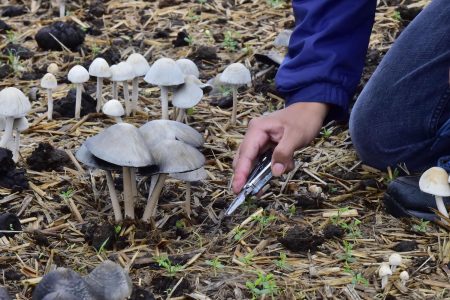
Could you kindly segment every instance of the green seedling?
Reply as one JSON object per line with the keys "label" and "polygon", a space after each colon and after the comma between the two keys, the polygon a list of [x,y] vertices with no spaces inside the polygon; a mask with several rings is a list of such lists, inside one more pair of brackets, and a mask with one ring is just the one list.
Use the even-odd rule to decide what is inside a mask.
{"label": "green seedling", "polygon": [[359,226],[361,223],[361,221],[355,218],[349,223],[344,222],[340,222],[338,225],[347,232],[348,236],[354,239],[363,237],[360,229]]}
{"label": "green seedling", "polygon": [[225,97],[226,97],[232,94],[232,88],[228,86],[220,85],[219,88],[219,90],[222,96]]}
{"label": "green seedling", "polygon": [[190,35],[186,37],[185,36],[184,41],[188,43],[191,48],[194,44],[194,38]]}
{"label": "green seedling", "polygon": [[352,252],[353,248],[353,244],[349,243],[349,242],[344,240],[343,242],[344,250],[344,254],[338,255],[339,259],[343,260],[346,264],[351,263],[356,261],[356,260],[355,256],[354,258]]}
{"label": "green seedling", "polygon": [[411,227],[415,230],[419,232],[425,233],[427,232],[430,221],[426,221],[422,219],[420,219],[419,224],[415,224]]}
{"label": "green seedling", "polygon": [[191,116],[195,114],[195,108],[193,107],[186,109],[186,115]]}
{"label": "green seedling", "polygon": [[159,266],[165,269],[166,271],[169,275],[171,277],[175,276],[175,274],[183,269],[183,266],[178,264],[174,265],[172,263],[168,257],[164,255],[160,256],[155,258],[155,259]]}
{"label": "green seedling", "polygon": [[214,271],[214,276],[217,277],[217,270],[225,268],[224,267],[224,266],[220,261],[218,257],[216,257],[216,258],[212,260],[208,260],[207,259],[206,264],[212,267]]}
{"label": "green seedling", "polygon": [[395,20],[400,22],[401,20],[402,22],[402,18],[401,15],[399,11],[394,11],[392,15],[392,18]]}
{"label": "green seedling", "polygon": [[122,228],[122,226],[120,225],[116,225],[114,228],[115,233],[118,234],[121,232]]}
{"label": "green seedling", "polygon": [[349,265],[347,264],[345,264],[344,268],[344,272],[350,274],[352,277],[352,284],[362,284],[366,286],[368,285],[368,281],[361,273],[353,271]]}
{"label": "green seedling", "polygon": [[246,286],[250,291],[252,295],[252,299],[257,299],[261,297],[268,296],[272,298],[270,299],[275,299],[275,297],[278,293],[278,288],[272,274],[267,274],[267,275],[260,271],[256,274],[259,276],[253,281],[247,281]]}
{"label": "green seedling", "polygon": [[280,252],[278,260],[274,261],[274,264],[280,269],[290,271],[292,270],[292,267],[288,264],[287,260],[287,256],[286,253],[282,252]]}
{"label": "green seedling", "polygon": [[224,40],[222,44],[225,49],[231,52],[233,52],[237,50],[238,43],[234,37],[237,34],[233,34],[231,31],[227,31],[224,35]]}
{"label": "green seedling", "polygon": [[259,225],[259,234],[260,238],[263,232],[273,221],[277,220],[277,217],[273,215],[266,216],[262,215],[258,215],[258,216],[253,217],[253,221],[254,219]]}
{"label": "green seedling", "polygon": [[388,173],[385,177],[385,179],[384,177],[386,183],[388,184],[392,181],[396,179],[398,177],[399,177],[400,172],[398,168],[396,168],[392,171],[394,172],[388,172]]}
{"label": "green seedling", "polygon": [[278,8],[285,4],[284,0],[266,0],[269,5],[274,8]]}
{"label": "green seedling", "polygon": [[251,252],[249,253],[244,256],[239,258],[239,262],[240,261],[246,265],[246,266],[250,266],[252,263],[254,256],[255,255]]}
{"label": "green seedling", "polygon": [[108,242],[110,238],[109,237],[104,241],[103,242],[97,252],[97,254],[100,254],[106,251],[105,250],[106,245]]}
{"label": "green seedling", "polygon": [[60,193],[60,197],[64,200],[67,200],[71,198],[74,194],[74,190],[73,190],[71,188],[67,189],[67,190]]}
{"label": "green seedling", "polygon": [[183,229],[187,227],[186,226],[185,221],[181,219],[182,220],[177,220],[175,224],[175,227],[179,229]]}
{"label": "green seedling", "polygon": [[297,209],[297,207],[293,204],[294,205],[289,206],[288,213],[290,217],[291,215],[291,217],[295,215],[296,215]]}
{"label": "green seedling", "polygon": [[15,33],[11,30],[7,31],[6,34],[7,42],[12,44],[17,42],[17,39]]}
{"label": "green seedling", "polygon": [[344,207],[339,209],[338,210],[337,214],[331,217],[330,219],[332,223],[332,224],[337,225],[345,221],[341,218],[342,213],[349,211],[349,209],[348,207]]}
{"label": "green seedling", "polygon": [[238,228],[236,231],[236,232],[234,236],[234,240],[236,241],[240,241],[243,237],[243,236],[247,230],[246,229]]}
{"label": "green seedling", "polygon": [[101,49],[98,45],[94,44],[93,45],[91,49],[92,53],[94,57],[101,53]]}
{"label": "green seedling", "polygon": [[333,132],[332,130],[327,128],[323,128],[320,133],[321,136],[326,139],[330,137],[331,136]]}
{"label": "green seedling", "polygon": [[18,74],[25,70],[25,69],[20,62],[20,57],[17,55],[16,55],[15,51],[12,51],[8,50],[7,60],[9,65],[10,65],[14,72],[14,73]]}

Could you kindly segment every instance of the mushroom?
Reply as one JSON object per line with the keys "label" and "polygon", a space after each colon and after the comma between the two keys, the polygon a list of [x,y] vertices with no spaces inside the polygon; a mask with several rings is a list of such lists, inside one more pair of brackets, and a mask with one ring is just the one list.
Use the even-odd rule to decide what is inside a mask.
{"label": "mushroom", "polygon": [[108,163],[104,161],[98,159],[93,155],[89,151],[83,143],[75,155],[76,159],[81,162],[87,166],[91,168],[95,168],[104,170],[106,174],[107,185],[109,192],[116,222],[120,222],[123,218],[119,202],[116,191],[114,185],[114,181],[112,175],[112,170],[117,170],[121,168],[120,166]]}
{"label": "mushroom", "polygon": [[124,202],[125,204],[125,216],[134,219],[134,206],[133,191],[136,181],[131,181],[131,175],[130,168],[146,167],[153,163],[153,159],[147,147],[143,137],[137,128],[130,124],[124,123],[120,123],[111,126],[98,134],[86,140],[85,144],[88,150],[96,157],[107,162],[124,167],[123,168]]}
{"label": "mushroom", "polygon": [[389,276],[393,275],[392,274],[392,272],[388,264],[384,263],[380,265],[379,272],[379,276],[381,279],[381,287],[383,290],[386,286],[388,282]]}
{"label": "mushroom", "polygon": [[409,279],[409,273],[405,270],[400,273],[399,277],[401,281],[401,285],[406,288],[406,283]]}
{"label": "mushroom", "polygon": [[21,118],[18,118],[14,120],[13,128],[14,134],[14,140],[13,159],[16,163],[17,162],[19,157],[20,141],[20,133],[28,129],[29,127],[29,123],[25,116]]}
{"label": "mushroom", "polygon": [[394,273],[397,266],[398,266],[402,263],[402,259],[401,255],[397,253],[394,253],[389,256],[389,263],[392,273]]}
{"label": "mushroom", "polygon": [[3,300],[9,300],[11,299],[9,295],[7,289],[1,286],[0,287],[0,299]]}
{"label": "mushroom", "polygon": [[75,297],[75,299],[92,300],[93,298],[89,291],[87,286],[85,282],[81,276],[77,273],[70,269],[64,268],[57,268],[57,269],[48,273],[42,278],[40,282],[33,291],[32,300],[55,299],[67,299],[65,298],[61,298],[49,297],[53,293],[60,293],[64,295],[70,295]]}
{"label": "mushroom", "polygon": [[83,66],[79,65],[75,65],[75,66],[71,68],[68,74],[68,80],[76,85],[76,94],[75,115],[75,119],[79,119],[80,117],[81,106],[82,92],[83,83],[88,81],[89,79],[89,74],[88,72]]}
{"label": "mushroom", "polygon": [[233,97],[233,106],[231,120],[231,124],[234,125],[236,124],[237,104],[237,90],[239,86],[249,84],[251,81],[251,76],[250,72],[243,64],[239,63],[233,63],[226,68],[223,72],[220,77],[220,82],[230,85],[232,89]]}
{"label": "mushroom", "polygon": [[426,171],[422,174],[419,180],[419,187],[421,191],[435,196],[436,205],[439,212],[448,218],[449,215],[443,201],[442,197],[446,197],[450,196],[450,187],[448,183],[449,177],[447,173],[443,168],[437,167],[432,167]]}
{"label": "mushroom", "polygon": [[176,121],[182,122],[182,120],[185,114],[185,110],[194,106],[199,103],[203,96],[203,91],[200,87],[201,81],[193,75],[186,75],[184,84],[180,86],[174,91],[173,96],[172,105],[180,109],[177,118],[176,116]]}
{"label": "mushroom", "polygon": [[191,182],[194,182],[203,180],[207,178],[207,174],[204,168],[202,167],[198,169],[193,171],[181,173],[173,173],[169,174],[170,177],[186,182],[186,195],[184,203],[184,208],[186,213],[190,218],[191,210]]}
{"label": "mushroom", "polygon": [[116,122],[117,123],[122,123],[122,118],[121,118],[124,114],[125,113],[123,107],[119,101],[114,99],[108,101],[103,105],[102,109],[103,113],[110,117],[112,117]]}
{"label": "mushroom", "polygon": [[161,92],[161,103],[162,119],[168,119],[168,95],[169,87],[179,85],[184,83],[184,75],[178,66],[175,61],[169,58],[160,58],[152,65],[143,80],[154,85],[159,85]]}
{"label": "mushroom", "polygon": [[203,155],[195,148],[178,140],[162,140],[156,145],[149,149],[154,157],[154,163],[158,166],[160,175],[156,184],[151,194],[149,193],[148,199],[142,219],[145,221],[149,221],[151,217],[155,215],[159,197],[168,174],[186,172],[196,170],[204,165],[205,159]]}
{"label": "mushroom", "polygon": [[32,107],[28,99],[19,89],[13,87],[9,87],[0,91],[0,116],[5,117],[5,131],[0,142],[0,147],[5,147],[9,141],[12,137],[13,129],[14,119],[24,117]]}
{"label": "mushroom", "polygon": [[59,14],[60,18],[63,18],[65,15],[65,0],[58,0],[59,8]]}
{"label": "mushroom", "polygon": [[183,73],[183,74],[188,75],[192,75],[196,77],[197,78],[199,78],[199,72],[198,68],[195,63],[191,60],[184,58],[176,60],[176,63],[179,67]]}
{"label": "mushroom", "polygon": [[150,68],[149,64],[145,58],[145,57],[138,53],[133,53],[128,57],[126,62],[130,64],[133,68],[135,76],[132,81],[132,90],[131,103],[132,101],[131,109],[131,113],[135,112],[137,108],[138,96],[139,88],[138,83],[139,85],[139,78],[146,75]]}
{"label": "mushroom", "polygon": [[47,115],[48,120],[52,120],[53,109],[53,105],[52,90],[56,88],[57,86],[57,81],[55,76],[51,73],[46,73],[41,80],[41,87],[45,89],[47,89],[48,102],[48,106]]}
{"label": "mushroom", "polygon": [[94,297],[94,299],[121,300],[127,299],[131,296],[132,290],[132,283],[129,276],[122,267],[111,261],[107,260],[98,266],[89,274],[84,277],[84,280],[90,292]]}
{"label": "mushroom", "polygon": [[[131,105],[129,97],[128,82],[126,81],[131,80],[135,77],[134,73],[133,68],[129,63],[125,62],[121,62],[110,69],[112,74],[111,79],[113,82],[123,82],[123,91],[126,115],[129,116],[131,111]],[[114,99],[119,99],[114,95],[113,95]],[[117,87],[116,92],[117,94]]]}
{"label": "mushroom", "polygon": [[288,47],[290,38],[293,32],[292,30],[286,29],[285,29],[278,34],[273,43],[274,46],[279,47]]}
{"label": "mushroom", "polygon": [[97,102],[96,111],[99,112],[103,104],[103,98],[102,94],[103,84],[103,79],[111,77],[111,71],[109,65],[105,59],[99,57],[95,59],[94,59],[90,65],[89,68],[89,72],[90,76],[93,76],[97,78],[96,94],[96,98]]}
{"label": "mushroom", "polygon": [[52,74],[55,75],[59,72],[59,68],[57,64],[55,63],[50,63],[47,68],[47,72]]}
{"label": "mushroom", "polygon": [[[114,99],[118,99],[118,95],[117,82],[113,76],[111,76],[110,80],[112,84],[112,98]],[[115,73],[116,71],[117,65],[114,65],[110,66],[111,75]]]}

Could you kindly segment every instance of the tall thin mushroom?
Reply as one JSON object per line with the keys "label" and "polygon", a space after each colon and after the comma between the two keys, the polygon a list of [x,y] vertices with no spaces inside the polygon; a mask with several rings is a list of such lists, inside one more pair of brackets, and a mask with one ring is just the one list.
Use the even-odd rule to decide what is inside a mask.
{"label": "tall thin mushroom", "polygon": [[51,73],[46,73],[41,80],[41,87],[47,90],[48,105],[47,114],[47,118],[48,120],[52,120],[53,109],[53,105],[52,90],[56,88],[57,86],[57,81],[55,76]]}
{"label": "tall thin mushroom", "polygon": [[[131,105],[129,92],[128,85],[128,81],[133,79],[135,76],[133,69],[133,68],[129,63],[125,62],[120,62],[119,64],[115,65],[115,67],[111,69],[112,73],[111,79],[115,82],[122,82],[123,84],[123,90],[125,111],[127,116],[129,116],[131,112]],[[117,99],[119,98],[115,98],[113,99]]]}
{"label": "tall thin mushroom", "polygon": [[90,76],[93,76],[97,78],[96,93],[96,100],[97,102],[96,111],[99,112],[103,104],[103,97],[102,93],[103,87],[103,79],[111,77],[111,71],[109,65],[105,59],[99,57],[95,59],[92,62],[89,67],[89,72]]}
{"label": "tall thin mushroom", "polygon": [[184,75],[178,66],[175,61],[169,58],[160,58],[152,65],[143,80],[151,84],[156,85],[160,87],[161,96],[161,103],[162,119],[169,119],[168,108],[168,96],[169,88],[175,86],[179,85],[184,83]]}
{"label": "tall thin mushroom", "polygon": [[236,125],[237,105],[237,90],[239,86],[245,85],[251,83],[251,76],[250,72],[243,64],[239,63],[233,63],[226,68],[223,72],[220,77],[220,82],[230,85],[232,89],[233,97],[233,106],[231,120],[231,125]]}
{"label": "tall thin mushroom", "polygon": [[137,109],[138,98],[139,88],[139,78],[146,75],[150,68],[150,66],[145,57],[138,53],[133,53],[127,58],[126,62],[130,64],[133,68],[135,77],[132,80],[132,85],[131,108],[131,113],[134,113]]}
{"label": "tall thin mushroom", "polygon": [[193,107],[199,103],[203,96],[203,91],[200,86],[202,85],[201,81],[193,75],[185,75],[185,83],[176,89],[173,94],[173,98],[172,102],[173,106],[179,108],[178,116],[176,116],[176,121],[182,122],[185,115],[185,110]]}
{"label": "tall thin mushroom", "polygon": [[89,79],[89,74],[88,72],[83,66],[79,65],[75,65],[75,66],[71,68],[68,74],[68,80],[76,85],[76,94],[75,115],[75,119],[80,119],[81,105],[82,93],[83,83],[88,81]]}

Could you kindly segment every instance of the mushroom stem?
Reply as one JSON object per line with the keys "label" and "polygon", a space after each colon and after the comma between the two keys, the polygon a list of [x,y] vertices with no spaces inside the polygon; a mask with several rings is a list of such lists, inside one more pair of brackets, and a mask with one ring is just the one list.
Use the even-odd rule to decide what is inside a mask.
{"label": "mushroom stem", "polygon": [[130,168],[131,187],[132,197],[133,195],[133,201],[136,201],[137,195],[138,197],[137,187],[136,170],[136,168]]}
{"label": "mushroom stem", "polygon": [[128,83],[127,81],[123,81],[123,88],[124,100],[125,106],[126,116],[130,116],[131,108],[130,96],[129,95]]}
{"label": "mushroom stem", "polygon": [[112,81],[112,98],[114,99],[118,99],[118,94],[117,83],[116,81]]}
{"label": "mushroom stem", "polygon": [[190,219],[191,211],[191,184],[190,182],[186,182],[186,198],[184,204],[184,208],[187,215]]}
{"label": "mushroom stem", "polygon": [[103,86],[103,78],[101,77],[97,77],[96,97],[97,102],[96,111],[99,112],[103,104],[102,92]]}
{"label": "mushroom stem", "polygon": [[382,277],[381,282],[381,287],[383,290],[386,286],[387,285],[389,276],[387,275],[386,275]]}
{"label": "mushroom stem", "polygon": [[163,187],[166,177],[167,179],[167,174],[163,173],[159,175],[158,182],[157,182],[155,187],[151,194],[149,194],[146,207],[143,215],[142,220],[146,222],[150,220],[150,218],[154,216],[156,212],[156,208],[158,203],[159,197]]}
{"label": "mushroom stem", "polygon": [[59,12],[60,18],[63,18],[65,15],[65,0],[59,0]]}
{"label": "mushroom stem", "polygon": [[134,204],[132,195],[131,184],[130,168],[128,167],[123,167],[123,188],[124,200],[125,214],[125,218],[135,219],[134,212]]}
{"label": "mushroom stem", "polygon": [[20,132],[17,130],[15,130],[14,139],[14,143],[13,160],[15,162],[17,162],[19,158],[20,139]]}
{"label": "mushroom stem", "polygon": [[449,215],[443,201],[443,198],[439,196],[435,196],[436,204],[437,207],[440,213],[442,213],[445,217],[449,218]]}
{"label": "mushroom stem", "polygon": [[81,106],[82,92],[82,85],[81,83],[77,83],[76,86],[76,95],[75,112],[75,119],[79,119],[80,117]]}
{"label": "mushroom stem", "polygon": [[5,124],[5,130],[1,140],[0,141],[0,147],[5,148],[6,148],[7,144],[12,137],[13,128],[14,118],[12,117],[6,117]]}
{"label": "mushroom stem", "polygon": [[231,125],[235,125],[236,123],[237,105],[237,87],[235,86],[232,87],[233,100],[233,104],[231,120]]}
{"label": "mushroom stem", "polygon": [[110,195],[112,205],[116,222],[120,222],[123,218],[119,202],[117,196],[116,189],[115,191],[114,183],[111,172],[112,171],[106,170],[106,174],[107,184]]}
{"label": "mushroom stem", "polygon": [[168,114],[168,88],[164,86],[160,86],[161,94],[160,99],[161,97],[161,103],[162,119],[169,119]]}
{"label": "mushroom stem", "polygon": [[116,123],[122,123],[123,121],[121,117],[120,116],[118,117],[113,117]]}
{"label": "mushroom stem", "polygon": [[48,120],[52,120],[53,108],[53,104],[52,91],[51,89],[47,89],[48,101],[48,105],[47,116]]}
{"label": "mushroom stem", "polygon": [[181,122],[183,122],[183,119],[185,115],[185,109],[181,108],[180,108],[177,116],[176,121]]}
{"label": "mushroom stem", "polygon": [[132,102],[131,113],[134,113],[137,109],[138,95],[139,91],[138,82],[139,78],[137,77],[135,77],[132,81]]}

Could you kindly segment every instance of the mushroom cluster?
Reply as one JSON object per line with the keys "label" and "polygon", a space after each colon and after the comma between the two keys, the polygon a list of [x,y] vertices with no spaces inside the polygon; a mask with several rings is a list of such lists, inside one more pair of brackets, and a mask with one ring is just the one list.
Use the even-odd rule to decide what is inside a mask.
{"label": "mushroom cluster", "polygon": [[[398,267],[402,264],[402,259],[401,255],[397,253],[394,253],[389,256],[388,263],[384,262],[381,264],[378,273],[381,280],[381,289],[385,289],[389,281],[389,277],[393,275]],[[400,279],[400,283],[403,288],[406,288],[406,283],[409,279],[409,276],[408,271],[404,270],[400,273],[399,277]]]}

